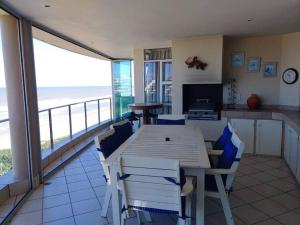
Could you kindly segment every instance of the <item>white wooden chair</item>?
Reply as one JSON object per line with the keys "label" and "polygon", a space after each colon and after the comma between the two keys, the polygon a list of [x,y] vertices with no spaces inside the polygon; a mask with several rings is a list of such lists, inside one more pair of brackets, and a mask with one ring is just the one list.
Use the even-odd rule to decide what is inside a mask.
{"label": "white wooden chair", "polygon": [[113,126],[118,126],[123,125],[129,122],[129,120],[125,119],[126,120],[122,120],[113,124],[110,125],[110,129],[113,129],[115,127]]}
{"label": "white wooden chair", "polygon": [[[145,157],[124,156],[119,159],[119,165],[117,177],[118,177],[118,183],[125,200],[122,209],[121,224],[124,225],[126,220],[126,216],[125,212],[129,210],[133,210],[137,211],[137,215],[138,223],[141,224],[139,213],[139,211],[173,214],[178,215],[178,224],[190,224],[191,208],[191,193],[194,191],[193,178],[188,176],[185,184],[181,191],[180,180],[180,174],[179,161],[170,159],[160,159]],[[182,215],[182,210],[181,197],[186,196],[186,209],[185,215]]]}
{"label": "white wooden chair", "polygon": [[[104,174],[104,179],[105,179],[107,184],[104,202],[102,207],[101,216],[106,218],[108,209],[112,194],[111,180],[110,173],[109,165],[107,162],[105,157],[101,151],[98,151],[101,164],[103,168]],[[100,146],[101,139],[102,140],[114,134],[116,130],[112,129],[94,138],[95,146],[96,144],[97,149],[98,149],[102,148]],[[146,212],[145,214],[144,212],[144,217],[145,217],[147,222],[151,222],[152,220],[150,215],[151,214]]]}
{"label": "white wooden chair", "polygon": [[[244,151],[245,146],[243,142],[238,137],[234,131],[231,138],[231,140],[232,144],[237,148],[237,152],[234,160],[230,168],[228,169],[221,169],[215,168],[207,169],[206,171],[206,175],[212,175],[214,178],[216,185],[216,190],[206,190],[205,192],[205,196],[217,198],[219,198],[221,201],[227,224],[228,225],[234,225],[234,222],[230,207],[228,196],[229,192],[232,190],[232,186],[235,175],[237,171],[240,160]],[[210,153],[208,154],[216,156],[218,155],[222,155],[223,151],[224,150],[212,150],[208,152]],[[222,179],[222,176],[226,176],[225,183],[225,185]]]}
{"label": "white wooden chair", "polygon": [[[104,177],[106,181],[107,185],[106,190],[104,201],[102,208],[101,216],[104,217],[106,217],[112,193],[111,187],[111,183],[109,166],[102,152],[100,151],[99,150],[99,155],[101,164],[103,168],[104,173]],[[101,139],[102,140],[114,134],[114,129],[112,129],[94,138],[95,146],[96,144],[97,149],[98,149],[102,148],[100,146]]]}

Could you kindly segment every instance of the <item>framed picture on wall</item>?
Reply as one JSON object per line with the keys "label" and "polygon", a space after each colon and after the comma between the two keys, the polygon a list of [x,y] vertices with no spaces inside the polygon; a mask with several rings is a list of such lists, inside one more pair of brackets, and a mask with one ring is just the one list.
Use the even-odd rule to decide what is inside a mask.
{"label": "framed picture on wall", "polygon": [[248,57],[247,64],[247,71],[251,73],[258,73],[260,70],[260,61],[261,63],[260,57],[250,57],[249,59]]}
{"label": "framed picture on wall", "polygon": [[269,63],[265,63],[264,66],[264,77],[276,77],[277,75],[277,63],[275,62],[267,62]]}
{"label": "framed picture on wall", "polygon": [[243,66],[244,64],[244,58],[245,56],[244,52],[234,52],[233,54],[232,52],[231,59],[231,63],[233,67],[238,68]]}

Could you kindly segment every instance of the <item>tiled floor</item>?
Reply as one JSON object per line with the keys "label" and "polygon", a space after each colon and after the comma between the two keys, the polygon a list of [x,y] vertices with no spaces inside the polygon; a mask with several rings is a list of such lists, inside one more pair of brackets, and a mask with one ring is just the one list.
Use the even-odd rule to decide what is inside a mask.
{"label": "tiled floor", "polygon": [[[45,182],[46,183],[33,193],[15,217],[11,224],[16,225],[34,225],[38,224],[51,225],[99,225],[112,223],[111,208],[107,219],[100,216],[101,207],[105,191],[105,182],[102,176],[103,173],[95,147],[92,146],[77,158],[71,162]],[[276,225],[280,224],[289,225],[300,225],[300,189],[285,163],[282,159],[268,157],[248,156],[244,155],[237,176],[234,183],[234,190],[230,196],[231,205],[235,220],[235,224],[240,225],[256,224],[257,225]],[[205,225],[221,225],[226,224],[220,203],[217,199],[206,198]],[[145,223],[155,225],[172,224],[176,224],[176,218],[157,214],[153,216],[153,223]],[[129,219],[127,224],[136,224],[136,218],[133,217]]]}

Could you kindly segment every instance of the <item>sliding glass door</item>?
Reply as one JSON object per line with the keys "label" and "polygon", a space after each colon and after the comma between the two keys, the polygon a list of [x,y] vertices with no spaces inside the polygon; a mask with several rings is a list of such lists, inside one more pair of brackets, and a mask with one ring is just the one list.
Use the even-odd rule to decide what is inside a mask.
{"label": "sliding glass door", "polygon": [[134,101],[134,97],[132,91],[132,61],[130,60],[114,60],[116,61],[112,61],[112,77],[113,87],[114,109],[114,114],[115,118],[119,118],[127,112],[129,111],[128,104],[133,103]]}

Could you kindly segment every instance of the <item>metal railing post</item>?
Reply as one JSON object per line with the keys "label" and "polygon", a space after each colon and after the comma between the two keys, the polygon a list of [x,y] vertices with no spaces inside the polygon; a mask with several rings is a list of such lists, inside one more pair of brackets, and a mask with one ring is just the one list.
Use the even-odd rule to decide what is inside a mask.
{"label": "metal railing post", "polygon": [[102,123],[101,122],[100,113],[100,101],[98,98],[97,103],[98,108],[97,106],[98,110],[98,124]]}
{"label": "metal railing post", "polygon": [[49,126],[50,136],[50,146],[52,150],[54,147],[53,134],[52,119],[51,109],[48,109]]}
{"label": "metal railing post", "polygon": [[84,102],[84,108],[85,122],[85,128],[87,131],[87,111],[86,102]]}
{"label": "metal railing post", "polygon": [[112,122],[112,102],[111,98],[109,98],[110,106],[110,119]]}
{"label": "metal railing post", "polygon": [[71,109],[71,105],[68,105],[68,109],[69,119],[69,127],[70,137],[71,139],[73,134],[72,133],[72,116]]}

